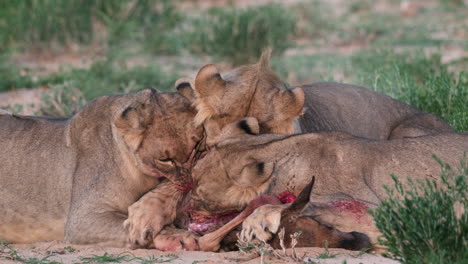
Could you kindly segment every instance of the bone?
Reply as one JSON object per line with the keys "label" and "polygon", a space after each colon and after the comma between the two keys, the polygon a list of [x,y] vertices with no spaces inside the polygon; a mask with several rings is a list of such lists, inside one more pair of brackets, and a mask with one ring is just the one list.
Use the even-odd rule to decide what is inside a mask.
{"label": "bone", "polygon": [[243,211],[237,216],[226,224],[220,228],[199,238],[198,243],[201,251],[217,251],[220,247],[220,243],[225,236],[233,229],[238,225],[242,223],[255,209],[263,205],[270,204],[281,204],[278,198],[270,195],[262,195],[251,201]]}

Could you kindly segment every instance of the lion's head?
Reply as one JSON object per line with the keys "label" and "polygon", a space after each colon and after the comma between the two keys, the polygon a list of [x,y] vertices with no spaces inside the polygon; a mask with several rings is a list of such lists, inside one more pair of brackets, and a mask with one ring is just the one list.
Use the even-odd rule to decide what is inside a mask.
{"label": "lion's head", "polygon": [[193,123],[196,111],[192,106],[190,102],[178,93],[159,93],[151,92],[147,97],[128,106],[117,116],[114,124],[120,134],[122,134],[129,149],[134,153],[139,168],[146,174],[158,177],[166,177],[170,179],[177,179],[180,174],[186,174],[191,166],[193,154],[202,137],[202,129],[196,127]]}
{"label": "lion's head", "polygon": [[267,191],[271,183],[272,175],[275,169],[274,153],[265,153],[265,151],[257,148],[256,146],[269,143],[273,140],[288,137],[285,135],[263,135],[260,137],[255,136],[259,133],[259,125],[255,118],[247,118],[238,122],[229,125],[224,128],[218,137],[219,141],[209,150],[205,157],[198,161],[192,171],[193,185],[190,204],[193,211],[201,213],[205,212],[208,214],[222,214],[228,212],[242,210],[248,203],[259,195]]}
{"label": "lion's head", "polygon": [[[337,132],[294,135],[274,134],[260,134],[259,124],[255,118],[250,117],[230,124],[223,128],[217,139],[203,158],[198,161],[192,170],[193,186],[191,198],[193,210],[211,212],[216,214],[228,211],[242,210],[248,203],[259,195],[265,193],[277,195],[286,191],[296,194],[305,186],[310,179],[307,170],[314,168],[314,164],[308,160],[318,160],[329,151],[325,148],[329,142],[351,138],[350,135]],[[295,177],[288,179],[284,173],[293,173]]]}
{"label": "lion's head", "polygon": [[[185,79],[178,82],[178,90],[195,98],[195,104],[198,111],[194,121],[196,125],[205,125],[209,145],[218,136],[224,126],[247,117],[255,117],[259,123],[260,133],[276,133],[289,134],[293,132],[293,122],[302,112],[304,104],[304,91],[300,88],[289,90],[269,66],[270,51],[266,51],[256,64],[242,66],[222,75],[214,64],[206,65],[200,69],[193,83]],[[193,85],[193,92],[189,91]]]}

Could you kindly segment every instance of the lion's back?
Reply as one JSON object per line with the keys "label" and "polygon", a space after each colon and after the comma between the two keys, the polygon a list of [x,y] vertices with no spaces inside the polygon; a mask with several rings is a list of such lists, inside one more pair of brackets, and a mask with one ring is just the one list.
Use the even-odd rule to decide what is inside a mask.
{"label": "lion's back", "polygon": [[[351,134],[355,136],[371,139],[383,139],[409,137],[424,135],[435,134],[441,132],[451,132],[450,126],[432,114],[422,112],[404,103],[394,99],[389,96],[376,92],[367,88],[348,84],[328,82],[316,83],[302,86],[306,97],[304,109],[304,114],[300,119],[300,124],[303,132],[335,131],[339,131]],[[406,130],[412,129],[413,131],[415,126],[420,130],[417,133]],[[393,131],[398,127],[399,131]]]}
{"label": "lion's back", "polygon": [[[68,210],[71,190],[71,177],[66,172],[70,170],[72,153],[66,147],[63,135],[65,128],[64,121],[53,121],[45,119],[10,115],[0,115],[0,150],[0,216],[0,239],[5,239],[11,241],[28,241],[25,237],[15,237],[15,230],[27,230],[31,228],[36,231],[38,225],[49,226],[41,230],[45,233],[54,233],[54,226],[58,227],[62,221],[64,211]],[[38,235],[31,232],[31,236]]]}

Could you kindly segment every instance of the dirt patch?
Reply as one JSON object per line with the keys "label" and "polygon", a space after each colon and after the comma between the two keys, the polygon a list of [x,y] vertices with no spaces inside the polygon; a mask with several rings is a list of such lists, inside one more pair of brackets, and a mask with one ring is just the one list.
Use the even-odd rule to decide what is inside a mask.
{"label": "dirt patch", "polygon": [[[18,65],[22,68],[25,68],[39,76],[45,76],[63,71],[64,69],[71,68],[89,68],[92,62],[102,57],[96,54],[88,55],[92,52],[81,52],[67,51],[54,53],[49,51],[31,51],[20,54],[15,54],[11,59],[14,64]],[[94,53],[100,53],[95,51],[94,51]]]}
{"label": "dirt patch", "polygon": [[[64,263],[82,263],[88,261],[88,263],[94,263],[92,258],[106,255],[111,257],[115,257],[119,256],[123,257],[120,263],[142,263],[143,260],[158,259],[159,263],[164,262],[177,264],[182,263],[260,263],[260,257],[256,256],[251,256],[238,252],[226,252],[222,253],[204,252],[186,251],[166,252],[155,250],[128,250],[120,248],[104,248],[100,247],[71,245],[65,244],[58,241],[51,241],[32,244],[19,244],[13,245],[14,249],[21,258],[26,260],[31,258],[42,259],[48,257],[47,261],[56,261]],[[347,263],[354,264],[363,263],[378,263],[391,264],[399,262],[379,256],[370,254],[360,254],[360,252],[337,249],[329,249],[327,254],[323,248],[299,248],[296,253],[304,262],[333,263],[343,263],[344,259]],[[264,261],[270,263],[294,263],[295,261],[291,259],[280,259],[266,256]],[[15,261],[6,259],[7,254],[0,252],[0,262],[5,263],[15,263]],[[292,253],[289,249],[288,254]]]}
{"label": "dirt patch", "polygon": [[37,114],[41,106],[41,100],[43,93],[49,89],[46,87],[40,87],[42,88],[28,89],[18,89],[8,92],[0,93],[0,109],[4,109],[18,114],[29,115],[33,115]]}

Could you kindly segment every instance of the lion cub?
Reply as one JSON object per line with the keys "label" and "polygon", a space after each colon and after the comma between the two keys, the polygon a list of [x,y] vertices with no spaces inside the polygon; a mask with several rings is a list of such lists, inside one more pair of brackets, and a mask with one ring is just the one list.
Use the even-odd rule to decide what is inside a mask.
{"label": "lion cub", "polygon": [[127,217],[128,207],[144,194],[155,187],[165,178],[177,182],[189,177],[189,170],[192,165],[191,157],[202,135],[202,129],[194,126],[192,121],[196,112],[189,101],[178,93],[158,93],[154,90],[148,89],[133,94],[101,97],[92,101],[73,117],[66,119],[22,116],[5,114],[0,115],[0,179],[0,239],[15,243],[29,243],[40,240],[63,240],[67,243],[125,246],[129,237],[122,224]]}
{"label": "lion cub", "polygon": [[[384,141],[379,141],[357,138],[344,133],[331,132],[304,134],[297,135],[259,134],[259,124],[255,118],[248,118],[225,127],[221,132],[217,142],[192,170],[193,184],[191,195],[191,207],[198,211],[209,213],[240,211],[251,201],[261,194],[277,195],[285,191],[297,194],[308,184],[314,175],[316,179],[315,186],[310,196],[311,204],[308,209],[316,220],[329,224],[345,232],[356,231],[367,234],[375,244],[377,235],[375,225],[367,213],[367,209],[377,206],[381,200],[388,197],[382,185],[392,186],[391,173],[395,174],[403,183],[407,175],[415,179],[438,178],[440,174],[440,165],[430,156],[433,154],[455,167],[468,149],[468,134],[449,134]],[[245,234],[250,234],[248,238],[259,237],[267,239],[278,230],[283,206],[272,206],[272,208],[244,221]],[[360,210],[331,215],[331,204],[345,209],[347,203]],[[267,217],[268,214],[274,214],[271,210],[277,210],[276,217]]]}
{"label": "lion cub", "polygon": [[195,104],[197,108],[196,124],[205,126],[209,146],[219,134],[224,126],[247,117],[255,117],[258,121],[261,134],[268,133],[279,133],[283,134],[316,132],[325,131],[338,131],[365,138],[384,140],[452,132],[452,128],[446,123],[434,115],[422,112],[404,103],[366,88],[348,84],[328,82],[316,83],[289,88],[283,83],[276,73],[271,70],[269,65],[270,51],[266,50],[256,64],[242,66],[222,75],[214,64],[208,64],[200,69],[194,81],[186,79],[180,81],[185,82],[186,86],[180,86],[187,94],[192,93],[196,99]]}

